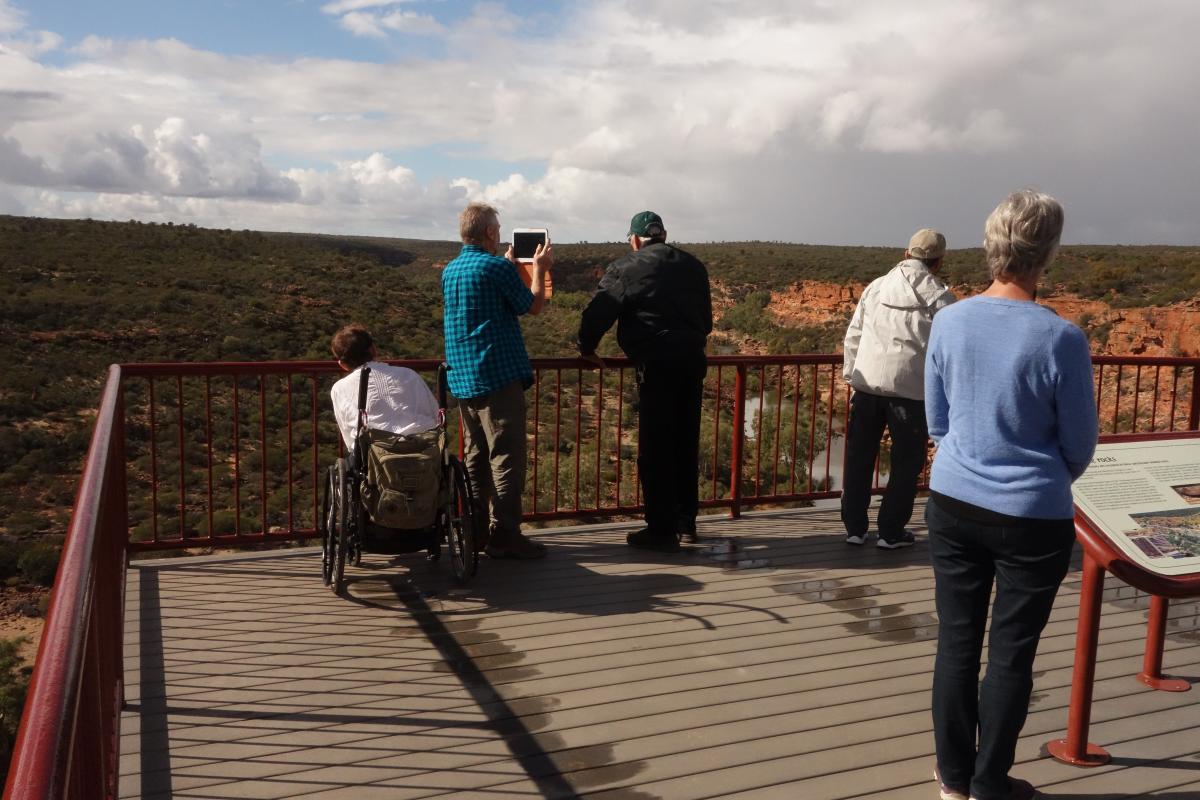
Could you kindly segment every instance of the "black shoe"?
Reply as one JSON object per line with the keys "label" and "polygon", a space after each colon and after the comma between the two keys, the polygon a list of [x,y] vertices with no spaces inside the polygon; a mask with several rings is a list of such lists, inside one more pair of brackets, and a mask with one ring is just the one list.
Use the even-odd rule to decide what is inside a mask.
{"label": "black shoe", "polygon": [[700,538],[695,528],[683,527],[678,534],[678,538],[680,542],[688,544],[699,544]]}
{"label": "black shoe", "polygon": [[893,538],[887,538],[881,533],[877,540],[877,547],[881,549],[886,549],[890,550],[913,546],[915,542],[915,535],[910,531],[905,529]]}
{"label": "black shoe", "polygon": [[494,559],[507,559],[533,560],[544,558],[547,552],[547,547],[540,542],[536,542],[519,533],[505,537],[495,537],[485,548],[486,555]]}
{"label": "black shoe", "polygon": [[670,553],[679,553],[681,549],[678,539],[672,534],[665,537],[653,532],[647,528],[627,534],[627,543],[630,547],[657,552]]}

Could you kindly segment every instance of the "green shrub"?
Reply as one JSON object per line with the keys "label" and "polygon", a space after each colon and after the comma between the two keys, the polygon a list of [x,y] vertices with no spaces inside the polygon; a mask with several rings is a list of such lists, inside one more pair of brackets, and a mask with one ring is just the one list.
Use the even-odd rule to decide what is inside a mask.
{"label": "green shrub", "polygon": [[6,779],[8,767],[27,692],[31,668],[25,665],[18,650],[27,640],[22,638],[0,640],[0,782]]}
{"label": "green shrub", "polygon": [[9,540],[0,540],[0,580],[9,578],[17,574],[20,550],[16,542]]}
{"label": "green shrub", "polygon": [[51,522],[39,514],[26,510],[19,510],[9,515],[5,522],[9,533],[16,536],[25,536],[50,530]]}
{"label": "green shrub", "polygon": [[30,582],[45,586],[52,586],[54,581],[58,565],[60,553],[60,546],[53,541],[42,539],[30,543],[18,557],[18,568],[22,576]]}

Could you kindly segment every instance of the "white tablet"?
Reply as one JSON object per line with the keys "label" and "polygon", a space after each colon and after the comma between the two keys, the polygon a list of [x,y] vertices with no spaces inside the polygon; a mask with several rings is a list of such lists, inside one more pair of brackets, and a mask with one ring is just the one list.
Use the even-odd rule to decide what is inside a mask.
{"label": "white tablet", "polygon": [[548,230],[544,228],[515,228],[513,232],[513,242],[514,258],[520,263],[531,263],[538,246],[548,244],[549,242]]}

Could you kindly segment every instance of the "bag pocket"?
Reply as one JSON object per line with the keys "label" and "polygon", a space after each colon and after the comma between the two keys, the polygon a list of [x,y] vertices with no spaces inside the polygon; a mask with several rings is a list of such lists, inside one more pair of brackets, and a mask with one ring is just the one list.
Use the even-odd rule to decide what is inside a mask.
{"label": "bag pocket", "polygon": [[367,452],[368,479],[363,494],[363,502],[373,522],[384,527],[406,529],[426,528],[432,525],[438,508],[440,453],[436,438],[422,435],[409,437],[371,432]]}

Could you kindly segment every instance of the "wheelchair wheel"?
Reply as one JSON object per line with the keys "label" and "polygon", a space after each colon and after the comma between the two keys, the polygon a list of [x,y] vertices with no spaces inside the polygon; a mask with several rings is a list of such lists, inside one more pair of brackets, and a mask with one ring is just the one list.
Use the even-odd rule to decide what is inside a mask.
{"label": "wheelchair wheel", "polygon": [[337,522],[340,511],[338,496],[337,471],[334,466],[327,469],[322,500],[321,515],[318,521],[318,529],[321,535],[322,547],[322,576],[324,585],[329,586],[332,579],[335,551],[335,538],[338,526]]}
{"label": "wheelchair wheel", "polygon": [[363,552],[363,540],[365,536],[365,512],[362,508],[362,502],[355,503],[356,517],[352,529],[353,535],[349,537],[348,548],[348,557],[351,565],[355,567],[361,567]]}
{"label": "wheelchair wheel", "polygon": [[334,529],[330,536],[332,552],[331,557],[331,578],[329,584],[334,593],[340,595],[344,588],[344,575],[347,553],[351,536],[350,529],[355,520],[353,494],[346,459],[339,459],[336,469],[335,504],[337,510]]}
{"label": "wheelchair wheel", "polygon": [[444,516],[446,537],[454,577],[460,582],[465,582],[476,574],[478,563],[478,554],[475,544],[475,524],[474,505],[470,483],[465,467],[456,457],[450,457],[448,467],[449,490],[447,494],[447,504]]}

